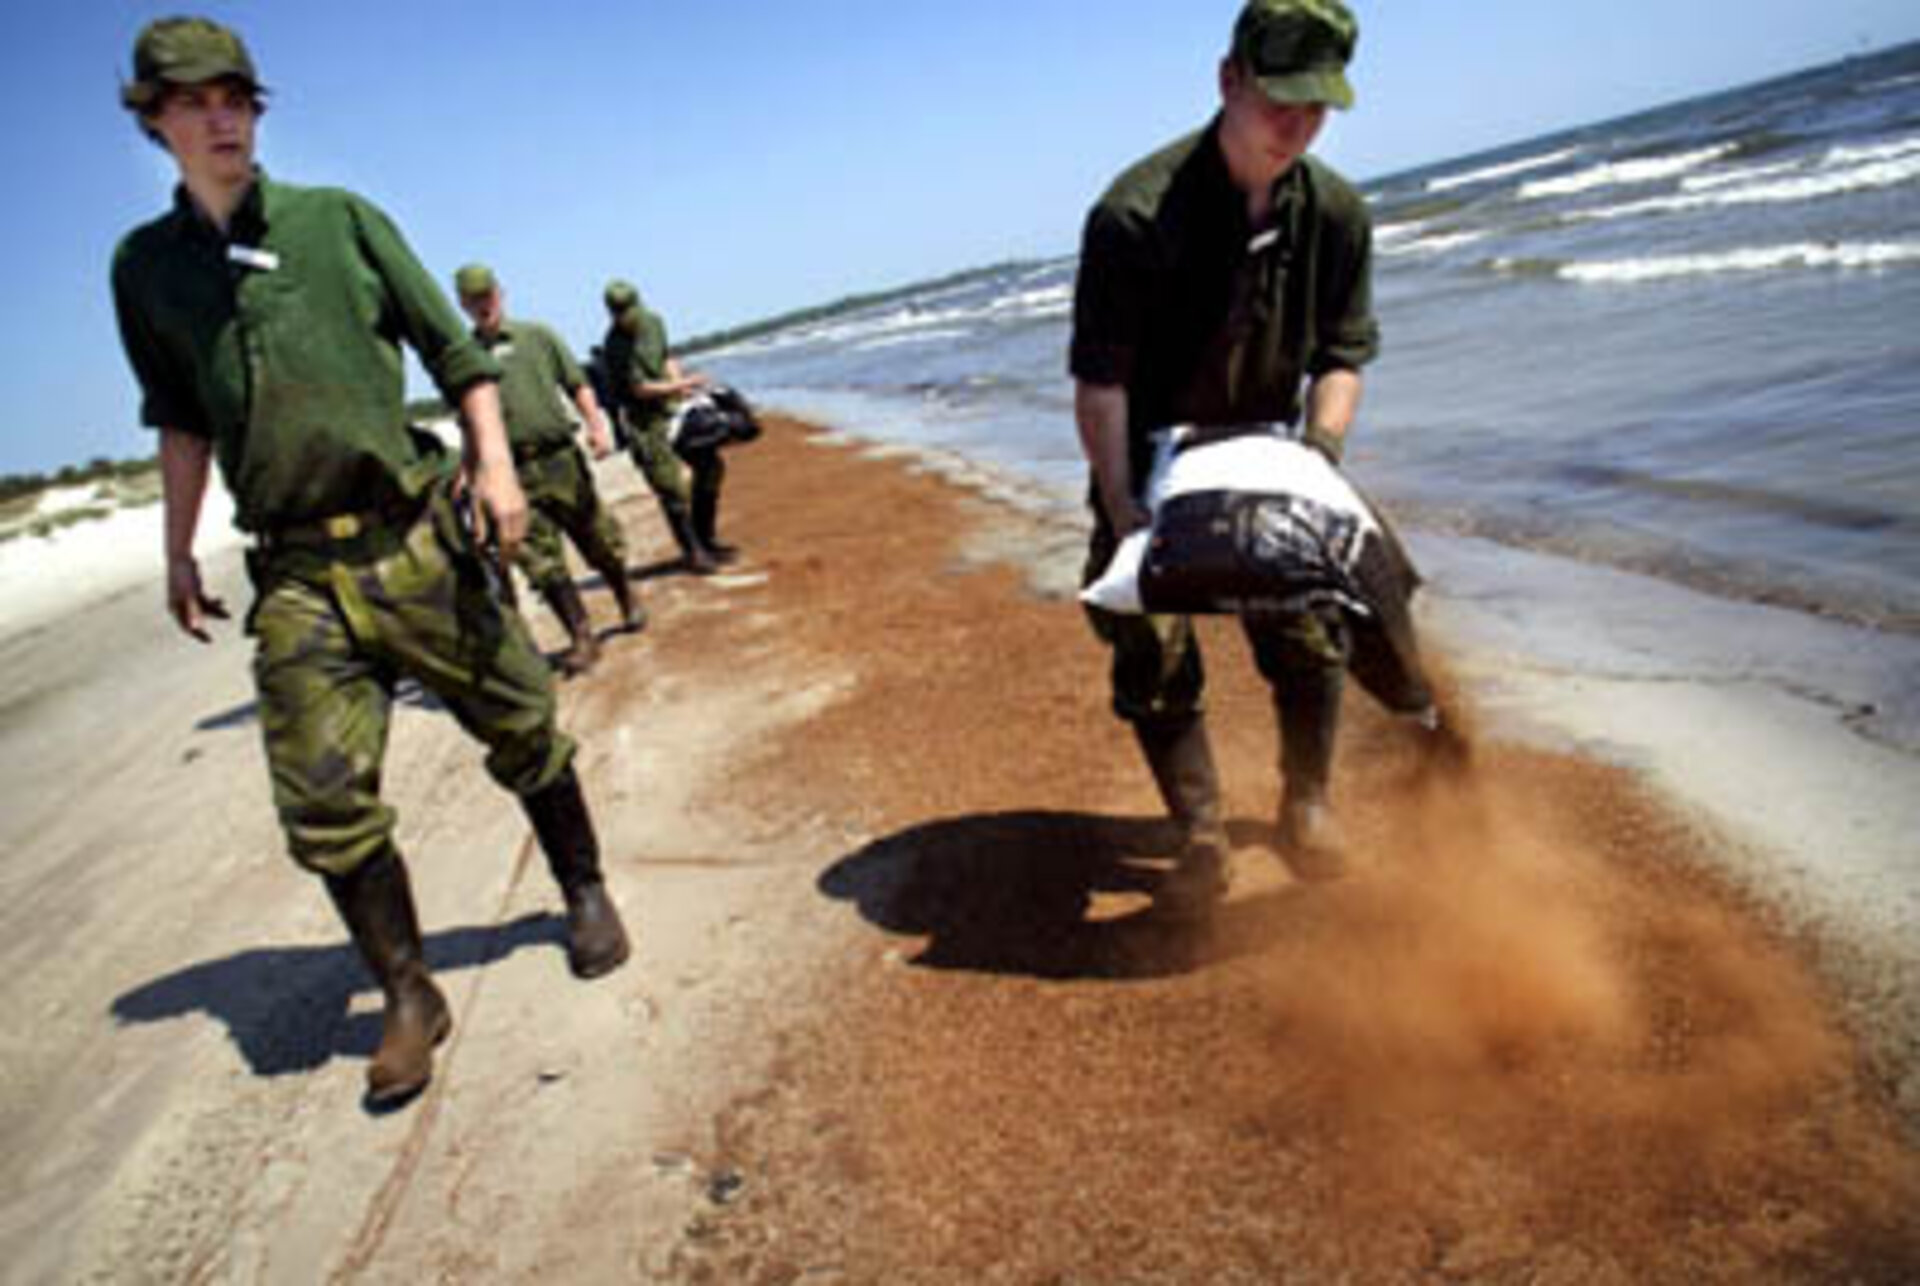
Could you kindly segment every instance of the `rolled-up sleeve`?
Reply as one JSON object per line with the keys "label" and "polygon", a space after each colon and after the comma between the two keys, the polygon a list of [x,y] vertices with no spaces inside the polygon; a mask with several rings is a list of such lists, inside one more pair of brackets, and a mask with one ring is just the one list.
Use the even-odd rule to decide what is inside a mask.
{"label": "rolled-up sleeve", "polygon": [[141,390],[140,421],[154,429],[169,428],[208,438],[212,430],[191,391],[191,376],[184,378],[169,359],[152,325],[129,247],[125,242],[116,250],[111,273],[112,292],[121,344]]}
{"label": "rolled-up sleeve", "polygon": [[498,381],[503,373],[497,361],[471,336],[432,277],[425,271],[392,221],[372,203],[356,197],[351,205],[362,252],[384,282],[401,335],[414,350],[444,398],[454,405],[472,384],[485,380]]}
{"label": "rolled-up sleeve", "polygon": [[1143,304],[1146,294],[1138,234],[1121,215],[1103,205],[1094,207],[1085,224],[1074,295],[1073,326],[1068,358],[1069,374],[1078,381],[1105,386],[1125,386],[1133,375],[1143,327]]}
{"label": "rolled-up sleeve", "polygon": [[1372,223],[1362,215],[1327,240],[1328,257],[1318,282],[1316,342],[1308,355],[1307,372],[1315,377],[1337,369],[1358,369],[1375,359],[1380,350],[1380,331],[1372,308]]}

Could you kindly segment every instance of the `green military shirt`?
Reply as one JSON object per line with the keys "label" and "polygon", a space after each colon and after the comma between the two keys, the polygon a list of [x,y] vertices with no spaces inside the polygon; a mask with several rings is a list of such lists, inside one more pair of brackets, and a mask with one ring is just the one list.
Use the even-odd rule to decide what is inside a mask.
{"label": "green military shirt", "polygon": [[670,416],[667,399],[637,399],[631,391],[635,384],[666,379],[669,350],[665,325],[659,315],[639,304],[621,314],[609,328],[603,347],[607,371],[637,433],[654,430]]}
{"label": "green military shirt", "polygon": [[473,331],[476,341],[499,363],[503,371],[500,393],[509,439],[517,457],[523,458],[571,443],[576,426],[571,407],[560,398],[560,389],[572,395],[585,383],[585,375],[565,342],[552,329],[531,320],[506,320],[492,336]]}
{"label": "green military shirt", "polygon": [[1150,432],[1175,424],[1291,423],[1299,418],[1302,379],[1339,368],[1358,369],[1378,353],[1378,331],[1371,309],[1371,220],[1362,197],[1340,176],[1311,156],[1303,158],[1276,181],[1272,221],[1254,229],[1220,150],[1217,122],[1139,161],[1118,178],[1091,211],[1086,224],[1076,286],[1069,370],[1078,381],[1127,388],[1135,484],[1144,482]]}
{"label": "green military shirt", "polygon": [[251,532],[379,506],[415,489],[432,470],[406,431],[401,341],[411,345],[449,402],[478,380],[499,378],[499,367],[474,341],[389,219],[367,200],[340,190],[289,186],[259,177],[222,235],[180,190],[173,211],[130,232],[116,250],[111,279],[123,344],[143,391],[142,421],[210,439],[236,509],[236,525]]}

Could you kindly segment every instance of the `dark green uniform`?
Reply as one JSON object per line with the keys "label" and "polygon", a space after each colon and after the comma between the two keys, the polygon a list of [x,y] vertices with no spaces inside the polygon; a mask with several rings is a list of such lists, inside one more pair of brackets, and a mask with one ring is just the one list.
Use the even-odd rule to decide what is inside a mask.
{"label": "dark green uniform", "polygon": [[[1153,431],[1178,424],[1294,423],[1300,416],[1302,381],[1336,369],[1358,369],[1378,352],[1378,332],[1371,310],[1371,222],[1362,198],[1341,177],[1312,157],[1302,158],[1276,182],[1271,222],[1255,229],[1220,152],[1217,123],[1138,162],[1119,177],[1092,210],[1086,223],[1077,282],[1069,367],[1077,381],[1127,389],[1132,477],[1137,490],[1145,485]],[[1089,610],[1094,628],[1113,648],[1112,692],[1116,714],[1140,724],[1178,722],[1198,711],[1204,676],[1198,646],[1184,617],[1120,616]],[[1301,614],[1269,614],[1243,618],[1261,672],[1273,683],[1290,667],[1335,671],[1345,664],[1346,644],[1338,618]],[[1096,493],[1088,580],[1105,570],[1116,542]]]}
{"label": "dark green uniform", "polygon": [[569,536],[589,563],[605,575],[625,574],[625,541],[620,527],[597,493],[587,459],[575,440],[575,420],[559,394],[576,392],[585,382],[583,371],[562,339],[547,326],[527,320],[508,320],[491,336],[474,331],[475,338],[502,366],[501,401],[515,464],[530,507],[529,524],[518,562],[530,582],[544,594],[570,579],[561,534]]}
{"label": "dark green uniform", "polygon": [[670,352],[665,324],[658,314],[639,304],[619,314],[609,327],[603,346],[609,376],[618,393],[621,414],[625,415],[632,458],[663,505],[693,508],[716,501],[724,475],[724,464],[717,448],[692,454],[684,462],[667,440],[673,407],[667,399],[641,400],[632,395],[633,384],[667,379],[667,363]]}
{"label": "dark green uniform", "polygon": [[489,750],[488,770],[519,795],[539,791],[565,773],[575,747],[557,728],[551,679],[523,624],[489,594],[485,571],[447,497],[445,464],[421,454],[406,427],[401,342],[411,345],[450,402],[500,368],[471,338],[388,219],[368,201],[340,190],[292,187],[259,177],[223,234],[199,215],[182,191],[170,213],[129,233],[116,252],[112,286],[125,349],[142,387],[144,423],[208,438],[236,507],[236,524],[258,538],[248,560],[257,595],[249,623],[257,642],[255,675],[276,805],[296,861],[339,876],[389,846],[393,817],[377,792],[394,687],[404,674],[423,682]]}

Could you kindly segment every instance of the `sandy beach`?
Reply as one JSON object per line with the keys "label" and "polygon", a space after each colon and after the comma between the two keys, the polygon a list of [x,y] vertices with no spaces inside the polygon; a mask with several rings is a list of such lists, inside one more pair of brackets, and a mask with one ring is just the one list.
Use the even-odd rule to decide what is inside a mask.
{"label": "sandy beach", "polygon": [[[556,894],[517,807],[484,776],[477,747],[415,695],[397,718],[386,771],[435,966],[457,1014],[433,1087],[402,1112],[369,1116],[359,1102],[379,1004],[318,886],[285,858],[269,802],[244,640],[233,626],[200,648],[164,618],[157,577],[115,584],[0,635],[0,1005],[0,1276],[10,1282],[1326,1282],[1903,1282],[1920,1277],[1920,897],[1912,756],[1854,734],[1860,712],[1749,700],[1714,670],[1651,674],[1588,665],[1553,623],[1527,619],[1522,559],[1437,545],[1421,621],[1475,742],[1469,770],[1440,774],[1357,689],[1350,698],[1335,787],[1355,845],[1346,880],[1305,883],[1272,850],[1275,736],[1265,694],[1230,622],[1207,621],[1211,709],[1236,851],[1237,888],[1209,931],[1176,930],[1146,912],[1169,842],[1145,768],[1106,708],[1105,660],[1072,599],[1082,539],[994,481],[774,419],[763,441],[732,453],[723,528],[747,556],[723,576],[680,576],[656,511],[624,458],[598,466],[643,565],[653,624],[561,690],[615,888],[637,940],[631,965],[591,985],[567,975]],[[215,542],[206,570],[236,610],[247,600],[234,548]],[[1658,621],[1658,594],[1613,584],[1627,624]],[[588,604],[609,632],[613,605],[590,580]]]}

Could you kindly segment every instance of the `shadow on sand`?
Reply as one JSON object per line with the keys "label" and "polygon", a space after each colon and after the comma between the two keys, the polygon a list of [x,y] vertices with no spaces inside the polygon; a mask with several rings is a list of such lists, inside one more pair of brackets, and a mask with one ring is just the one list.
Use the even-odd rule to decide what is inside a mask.
{"label": "shadow on sand", "polygon": [[[110,1011],[120,1024],[154,1023],[202,1012],[222,1022],[254,1074],[264,1077],[310,1072],[337,1055],[370,1057],[380,1042],[380,1012],[347,1013],[354,993],[374,988],[354,949],[344,942],[333,946],[256,948],[185,968],[132,989],[113,1000]],[[565,921],[549,913],[533,913],[501,925],[453,929],[427,936],[424,947],[429,965],[438,975],[493,963],[525,947],[544,946],[565,950]]]}
{"label": "shadow on sand", "polygon": [[[1169,976],[1264,949],[1300,900],[1297,886],[1223,903],[1207,921],[1176,920],[1147,902],[1165,877],[1176,837],[1167,821],[1058,812],[1024,811],[973,815],[929,822],[883,837],[836,862],[818,878],[818,889],[828,897],[854,903],[866,920],[890,932],[928,938],[913,964],[923,967],[1024,975],[1050,979],[1097,978],[1128,980]],[[1099,895],[1129,895],[1105,900],[1135,908],[1102,918]],[[1258,837],[1258,829],[1231,826],[1236,846]]]}

